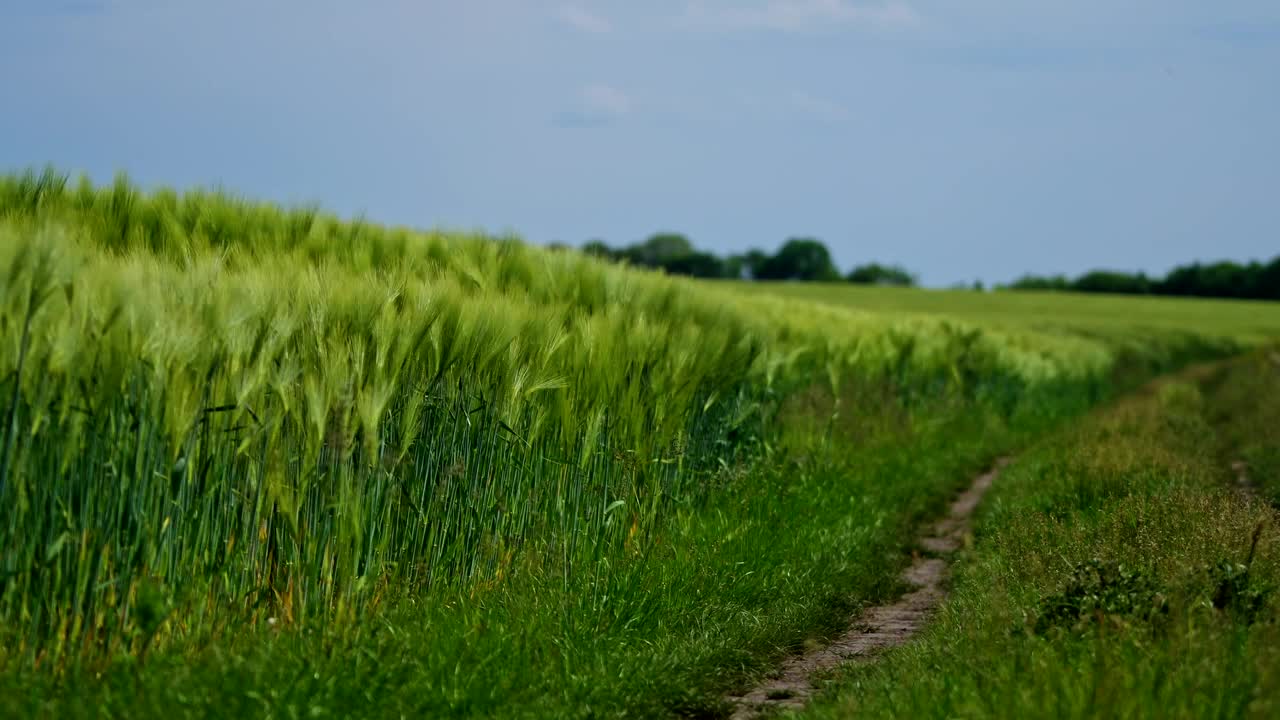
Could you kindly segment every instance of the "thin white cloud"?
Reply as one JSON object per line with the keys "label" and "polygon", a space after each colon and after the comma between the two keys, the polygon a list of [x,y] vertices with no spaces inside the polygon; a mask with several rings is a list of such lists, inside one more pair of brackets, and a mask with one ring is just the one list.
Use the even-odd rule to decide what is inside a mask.
{"label": "thin white cloud", "polygon": [[565,127],[597,127],[610,125],[628,116],[633,110],[634,102],[628,94],[613,86],[599,83],[585,86],[580,89],[576,101],[570,109],[558,113],[555,118],[556,123]]}
{"label": "thin white cloud", "polygon": [[612,29],[612,24],[608,19],[572,5],[562,5],[555,14],[559,20],[570,27],[581,32],[595,34],[609,33]]}
{"label": "thin white cloud", "polygon": [[737,29],[768,30],[786,32],[802,32],[832,27],[857,25],[878,27],[911,26],[920,22],[920,15],[903,0],[879,0],[867,2],[851,0],[769,0],[747,3],[724,0],[688,0],[682,20],[689,27],[726,30]]}
{"label": "thin white cloud", "polygon": [[791,107],[798,112],[828,120],[839,120],[848,117],[848,112],[844,106],[829,99],[799,90],[792,92],[788,100]]}
{"label": "thin white cloud", "polygon": [[624,92],[612,86],[603,84],[593,84],[585,87],[582,92],[582,96],[585,108],[591,112],[614,117],[624,116],[631,112],[633,104],[631,98]]}

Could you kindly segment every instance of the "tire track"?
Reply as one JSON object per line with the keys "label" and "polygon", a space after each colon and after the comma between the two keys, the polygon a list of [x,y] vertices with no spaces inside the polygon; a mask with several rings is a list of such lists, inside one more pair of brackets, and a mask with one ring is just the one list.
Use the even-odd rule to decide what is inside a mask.
{"label": "tire track", "polygon": [[970,532],[972,514],[1009,459],[1003,457],[988,471],[976,477],[967,489],[952,502],[947,515],[931,524],[918,539],[918,545],[938,557],[917,556],[901,577],[913,588],[891,604],[866,609],[855,618],[847,631],[827,646],[783,661],[772,676],[744,694],[725,698],[734,708],[732,720],[747,720],[775,710],[800,708],[807,704],[817,690],[813,681],[815,675],[848,662],[859,661],[878,651],[903,645],[924,627],[932,613],[946,596],[945,584],[949,576],[950,556],[963,547]]}

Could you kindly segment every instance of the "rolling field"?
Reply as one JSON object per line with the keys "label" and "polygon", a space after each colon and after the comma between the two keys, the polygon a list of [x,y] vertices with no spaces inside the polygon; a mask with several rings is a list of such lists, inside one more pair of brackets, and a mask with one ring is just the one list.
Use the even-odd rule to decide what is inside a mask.
{"label": "rolling field", "polygon": [[960,319],[988,327],[1101,335],[1114,342],[1175,334],[1190,334],[1263,342],[1276,337],[1278,321],[1275,303],[1247,300],[1152,297],[1033,291],[924,290],[916,288],[876,287],[846,283],[749,283],[725,282],[725,287],[749,295],[765,294],[865,312],[903,314],[919,317]]}
{"label": "rolling field", "polygon": [[[0,581],[0,715],[19,717],[721,717],[730,714],[722,697],[767,673],[779,657],[839,633],[858,609],[896,596],[916,526],[996,457],[1054,438],[1094,408],[1164,372],[1249,351],[1280,336],[1280,304],[697,283],[498,238],[391,228],[204,192],[141,191],[123,179],[101,188],[48,173],[0,178]],[[1275,472],[1273,440],[1215,419],[1236,434],[1247,461]],[[1185,437],[1135,439],[1153,448]]]}

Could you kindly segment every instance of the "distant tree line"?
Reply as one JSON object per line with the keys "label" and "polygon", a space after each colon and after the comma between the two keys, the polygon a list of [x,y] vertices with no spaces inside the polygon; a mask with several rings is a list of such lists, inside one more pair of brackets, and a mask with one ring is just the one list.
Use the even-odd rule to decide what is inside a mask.
{"label": "distant tree line", "polygon": [[[843,281],[869,285],[916,286],[918,277],[899,266],[870,263],[859,265],[843,275],[836,267],[825,244],[813,237],[794,237],[786,240],[773,255],[759,249],[723,256],[696,249],[687,236],[674,232],[659,232],[640,242],[622,247],[613,247],[600,240],[592,240],[581,247],[586,253],[609,260],[641,267],[664,269],[668,274],[707,278],[743,279],[769,281]],[[1205,264],[1197,263],[1176,267],[1162,278],[1142,274],[1098,269],[1073,278],[1062,275],[1046,276],[1026,275],[1000,289],[1023,290],[1048,290],[1097,293],[1212,297],[1280,300],[1280,255],[1268,263],[1254,262],[1243,264],[1227,261]],[[971,288],[981,290],[983,285],[976,283]]]}
{"label": "distant tree line", "polygon": [[1254,262],[1243,264],[1227,261],[1205,264],[1197,263],[1176,267],[1163,277],[1149,277],[1143,273],[1129,273],[1096,269],[1071,280],[1064,275],[1051,276],[1027,275],[1008,285],[1009,290],[1050,290],[1143,295],[1158,295],[1280,300],[1280,255],[1268,263]]}
{"label": "distant tree line", "polygon": [[600,240],[593,240],[583,246],[583,252],[609,260],[649,268],[661,268],[670,274],[706,278],[809,281],[846,281],[865,284],[911,286],[916,285],[916,277],[901,267],[873,263],[859,266],[843,276],[832,261],[828,248],[819,240],[809,237],[789,238],[773,255],[757,249],[724,257],[696,249],[687,237],[679,233],[661,232],[642,242],[619,248],[612,247]]}

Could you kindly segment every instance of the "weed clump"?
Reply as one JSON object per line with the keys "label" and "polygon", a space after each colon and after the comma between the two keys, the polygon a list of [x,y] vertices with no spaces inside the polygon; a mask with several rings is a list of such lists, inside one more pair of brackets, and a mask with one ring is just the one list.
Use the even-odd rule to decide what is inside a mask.
{"label": "weed clump", "polygon": [[1209,575],[1212,591],[1210,600],[1213,607],[1217,610],[1231,614],[1247,625],[1251,625],[1258,620],[1273,589],[1250,578],[1249,566],[1223,559],[1209,569]]}
{"label": "weed clump", "polygon": [[1153,623],[1169,614],[1169,596],[1151,569],[1136,568],[1095,558],[1075,565],[1065,590],[1042,600],[1033,626],[1034,634],[1043,635],[1056,628],[1080,631],[1109,622],[1127,625],[1134,622]]}
{"label": "weed clump", "polygon": [[1244,563],[1233,563],[1225,559],[1219,561],[1208,570],[1212,591],[1211,604],[1216,610],[1228,612],[1247,625],[1254,624],[1265,607],[1274,588],[1254,577],[1250,573],[1264,526],[1260,522],[1253,532],[1248,556]]}

